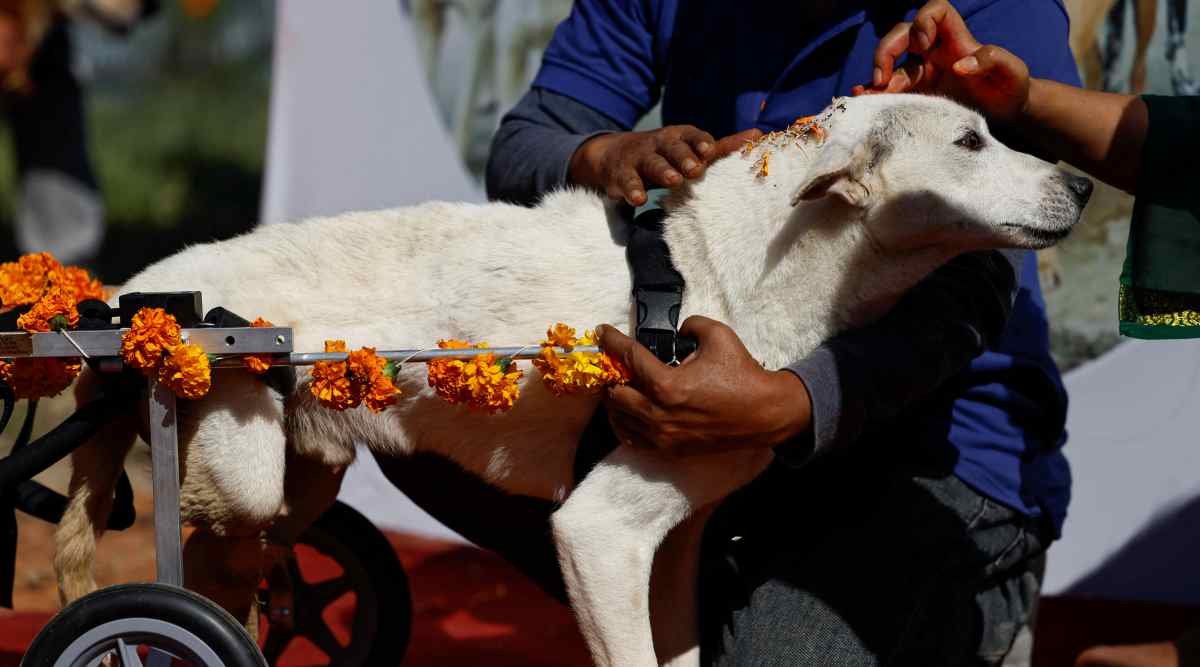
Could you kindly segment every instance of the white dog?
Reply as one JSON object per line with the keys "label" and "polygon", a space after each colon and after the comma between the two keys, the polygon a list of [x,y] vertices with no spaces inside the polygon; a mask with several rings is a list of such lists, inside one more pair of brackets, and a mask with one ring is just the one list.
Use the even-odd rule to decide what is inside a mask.
{"label": "white dog", "polygon": [[[252,555],[265,525],[286,543],[334,499],[339,469],[353,460],[356,441],[392,455],[427,449],[445,456],[510,492],[563,501],[552,525],[572,603],[596,663],[621,666],[696,663],[695,568],[703,511],[763,471],[772,454],[755,450],[679,458],[621,445],[574,488],[571,468],[577,441],[598,399],[552,397],[531,371],[513,411],[489,417],[441,402],[426,385],[424,365],[413,364],[401,372],[402,401],[379,415],[361,409],[340,413],[318,407],[305,386],[282,398],[243,371],[218,372],[210,395],[187,406],[184,427],[184,517],[206,529],[212,545],[199,568],[189,543],[188,584],[244,613],[262,565]],[[1042,248],[1065,236],[1078,218],[1091,183],[994,141],[979,115],[944,99],[906,95],[837,100],[822,120],[825,137],[775,134],[749,151],[715,162],[701,179],[669,196],[665,236],[675,264],[687,282],[682,315],[703,314],[730,324],[757,359],[772,369],[800,358],[829,336],[879,317],[921,278],[960,252],[988,248]],[[201,290],[207,303],[294,327],[296,350],[320,350],[326,338],[383,349],[422,346],[445,336],[507,344],[535,341],[554,320],[581,325],[628,320],[631,288],[623,251],[624,225],[609,215],[601,197],[578,190],[552,193],[536,208],[438,203],[260,228],[236,239],[187,249],[148,268],[124,286],[123,291]],[[65,599],[90,592],[95,537],[105,524],[114,481],[138,425],[133,416],[108,428],[75,454],[71,505],[59,528],[56,563]],[[652,562],[667,533],[691,517],[667,543],[683,547],[657,557],[674,559],[655,600],[671,598],[670,613],[650,615],[648,594]]]}

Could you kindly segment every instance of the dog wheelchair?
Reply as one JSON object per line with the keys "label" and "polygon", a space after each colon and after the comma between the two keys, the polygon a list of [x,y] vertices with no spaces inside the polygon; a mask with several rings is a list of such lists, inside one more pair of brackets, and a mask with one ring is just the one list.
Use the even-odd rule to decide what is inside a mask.
{"label": "dog wheelchair", "polygon": [[[199,292],[122,294],[117,310],[98,300],[79,303],[80,327],[72,332],[28,333],[16,331],[17,310],[0,316],[0,358],[45,357],[83,358],[93,369],[113,378],[103,393],[36,441],[30,442],[37,402],[31,400],[11,454],[0,461],[0,604],[11,608],[17,538],[15,509],[57,524],[68,500],[31,479],[81,446],[114,411],[133,409],[147,388],[153,482],[156,582],[109,586],[78,599],[53,617],[32,642],[21,663],[24,667],[89,667],[100,665],[163,667],[184,664],[199,667],[259,667],[278,664],[294,638],[305,638],[327,656],[330,665],[397,665],[404,656],[411,630],[411,601],[406,574],[385,536],[369,521],[346,504],[336,503],[301,536],[295,552],[320,554],[320,562],[334,562],[341,573],[315,582],[305,575],[305,559],[295,554],[266,574],[259,596],[260,617],[267,620],[262,650],[240,623],[213,602],[183,588],[176,397],[168,388],[122,367],[120,356],[121,335],[133,314],[143,307],[160,307],[176,317],[186,340],[219,357],[213,368],[240,366],[242,356],[272,354],[271,382],[295,385],[293,366],[312,364],[328,354],[292,354],[292,330],[286,327],[252,328],[246,320],[217,307],[203,317]],[[122,472],[107,528],[120,531],[134,524],[133,492],[127,476]],[[348,642],[340,639],[327,622],[331,610],[345,618],[348,594],[354,599]],[[0,383],[0,433],[9,425],[16,400],[11,389]]]}

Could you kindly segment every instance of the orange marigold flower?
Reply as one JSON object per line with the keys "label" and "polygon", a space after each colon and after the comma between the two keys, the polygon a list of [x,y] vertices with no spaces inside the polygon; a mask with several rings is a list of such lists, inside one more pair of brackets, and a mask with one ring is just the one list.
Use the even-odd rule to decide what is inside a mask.
{"label": "orange marigold flower", "polygon": [[[251,372],[255,374],[261,374],[266,372],[271,366],[271,355],[267,354],[261,355],[247,355],[242,358],[243,365]],[[267,328],[275,326],[271,322],[259,317],[251,323],[251,326],[257,328]]]}
{"label": "orange marigold flower", "polygon": [[41,298],[50,283],[50,277],[52,273],[61,269],[61,264],[51,255],[45,252],[24,255],[14,262],[0,264],[0,301],[5,308],[34,304]]}
{"label": "orange marigold flower", "polygon": [[538,357],[532,360],[533,367],[540,372],[543,384],[556,396],[561,396],[571,393],[566,381],[566,377],[563,371],[563,362],[554,349],[550,347],[542,347]]}
{"label": "orange marigold flower", "polygon": [[79,315],[73,295],[68,289],[61,287],[53,287],[47,291],[41,299],[35,303],[33,307],[18,318],[17,323],[18,327],[27,332],[47,332],[67,328],[73,328],[78,325]]}
{"label": "orange marigold flower", "polygon": [[546,338],[541,344],[543,347],[548,346],[553,346],[560,347],[569,352],[575,346],[579,344],[575,336],[575,329],[560,322],[548,329]]}
{"label": "orange marigold flower", "polygon": [[[347,361],[322,361],[314,364],[311,373],[310,391],[323,406],[340,411],[357,406],[361,400],[354,390],[351,381],[347,376]],[[324,346],[325,352],[346,352],[346,343],[341,340],[326,340]]]}
{"label": "orange marigold flower", "polygon": [[375,354],[375,348],[363,347],[358,350],[349,352],[346,360],[349,374],[363,382],[369,382],[376,376],[381,375],[386,361]]}
{"label": "orange marigold flower", "polygon": [[356,351],[350,352],[347,359],[348,371],[354,392],[371,411],[378,412],[395,403],[401,393],[385,372],[387,361],[377,355],[375,348],[363,347]]}
{"label": "orange marigold flower", "polygon": [[[466,402],[462,399],[464,382],[463,371],[466,362],[456,359],[435,359],[428,362],[428,383],[439,397],[448,402],[455,403]],[[474,347],[466,341],[451,339],[444,339],[437,342],[439,349],[465,349]]]}
{"label": "orange marigold flower", "polygon": [[189,343],[172,346],[163,358],[158,370],[158,381],[168,386],[173,393],[180,397],[194,400],[205,396],[211,387],[211,370],[208,356],[199,345]]}
{"label": "orange marigold flower", "polygon": [[605,384],[610,386],[615,385],[623,385],[628,383],[630,376],[628,371],[618,359],[602,352],[598,355],[599,357],[597,364],[602,370]]}
{"label": "orange marigold flower", "polygon": [[16,399],[33,399],[56,396],[68,387],[81,370],[81,363],[78,359],[44,358],[23,358],[10,361],[0,361],[0,376],[12,389]]}
{"label": "orange marigold flower", "polygon": [[180,328],[174,317],[161,308],[142,308],[132,317],[130,329],[122,338],[121,353],[123,362],[128,366],[140,369],[148,376],[158,367],[164,354],[172,348],[181,344]]}
{"label": "orange marigold flower", "polygon": [[107,295],[103,285],[101,281],[92,277],[87,270],[79,267],[73,267],[67,266],[51,274],[51,283],[58,287],[62,287],[70,291],[76,303],[89,299],[105,300]]}
{"label": "orange marigold flower", "polygon": [[365,388],[362,399],[364,405],[373,412],[379,412],[387,407],[396,403],[402,392],[397,388],[391,379],[382,373],[376,377]]}

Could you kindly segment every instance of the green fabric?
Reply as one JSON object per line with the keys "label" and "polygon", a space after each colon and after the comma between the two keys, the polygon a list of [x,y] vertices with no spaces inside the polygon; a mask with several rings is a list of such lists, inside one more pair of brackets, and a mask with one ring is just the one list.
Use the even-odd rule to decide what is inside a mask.
{"label": "green fabric", "polygon": [[1149,111],[1147,134],[1143,149],[1135,204],[1120,284],[1120,331],[1122,335],[1147,339],[1174,339],[1200,337],[1200,176],[1200,97],[1143,96]]}

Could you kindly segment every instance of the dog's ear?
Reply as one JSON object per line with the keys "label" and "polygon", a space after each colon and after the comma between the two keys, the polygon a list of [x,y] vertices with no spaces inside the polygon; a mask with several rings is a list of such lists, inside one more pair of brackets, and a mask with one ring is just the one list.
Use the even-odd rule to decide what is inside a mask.
{"label": "dog's ear", "polygon": [[795,193],[791,202],[794,207],[802,201],[813,201],[828,196],[837,196],[851,206],[866,207],[871,193],[863,181],[876,160],[872,157],[879,152],[872,149],[869,142],[858,142],[852,145],[842,142],[826,142],[811,166],[807,176]]}

